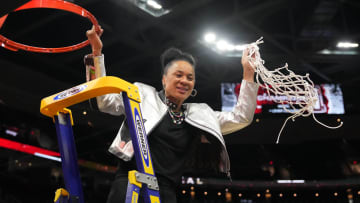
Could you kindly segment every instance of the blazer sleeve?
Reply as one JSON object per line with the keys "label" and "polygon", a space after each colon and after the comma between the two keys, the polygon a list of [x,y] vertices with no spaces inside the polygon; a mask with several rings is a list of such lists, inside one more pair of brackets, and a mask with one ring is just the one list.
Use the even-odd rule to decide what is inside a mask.
{"label": "blazer sleeve", "polygon": [[[108,113],[112,115],[123,115],[125,112],[123,103],[122,94],[120,93],[110,93],[112,94],[108,94],[96,97],[96,102],[99,110],[102,112]],[[104,55],[94,57],[90,55],[88,55],[84,58],[92,58],[93,60],[93,67],[95,70],[95,78],[98,78],[106,76],[106,73],[104,59]],[[91,70],[89,70],[90,66],[86,65],[86,71],[87,73]],[[89,78],[88,76],[87,79]]]}
{"label": "blazer sleeve", "polygon": [[258,90],[259,85],[254,82],[249,82],[245,80],[242,80],[239,96],[237,102],[235,106],[231,112],[227,112],[215,111],[215,113],[220,124],[221,132],[224,135],[237,131],[247,126],[252,122],[254,115],[257,103],[256,102]]}

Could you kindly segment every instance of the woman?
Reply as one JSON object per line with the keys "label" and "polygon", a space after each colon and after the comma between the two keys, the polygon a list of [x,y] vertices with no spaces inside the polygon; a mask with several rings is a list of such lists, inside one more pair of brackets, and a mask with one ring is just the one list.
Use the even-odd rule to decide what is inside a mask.
{"label": "woman", "polygon": [[[229,159],[224,140],[223,135],[231,133],[243,128],[251,123],[255,111],[258,86],[254,81],[254,72],[249,63],[247,57],[242,57],[243,77],[239,98],[233,112],[219,112],[212,110],[207,104],[183,103],[188,97],[195,94],[195,71],[196,63],[194,57],[175,48],[170,48],[163,53],[161,57],[163,72],[162,78],[163,90],[157,92],[153,87],[140,83],[135,83],[140,90],[142,114],[147,135],[155,172],[159,182],[161,201],[167,203],[176,201],[176,187],[180,182],[181,176],[189,167],[201,170],[212,167],[213,171],[225,173],[229,175],[230,167]],[[119,170],[108,197],[108,202],[125,202],[127,180],[127,171],[135,168],[133,154],[134,154],[130,137],[125,121],[121,127],[119,132],[109,150],[113,154],[120,158]],[[102,53],[102,43],[99,37],[102,33],[101,29],[97,34],[94,28],[86,32],[92,48],[92,55],[88,56],[95,67],[95,78],[105,76],[104,57]],[[101,111],[115,115],[124,115],[124,109],[121,94],[108,94],[97,98],[98,107]],[[206,147],[199,147],[201,143],[207,143]],[[247,56],[249,51],[245,50],[243,56]],[[206,150],[205,154],[202,149]]]}

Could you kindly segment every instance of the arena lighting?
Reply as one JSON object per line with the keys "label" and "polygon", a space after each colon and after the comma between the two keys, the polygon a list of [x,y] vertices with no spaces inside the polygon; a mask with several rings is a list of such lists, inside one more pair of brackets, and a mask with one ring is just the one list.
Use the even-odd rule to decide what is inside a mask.
{"label": "arena lighting", "polygon": [[277,183],[281,184],[288,183],[293,183],[297,184],[298,183],[303,183],[301,184],[305,183],[305,180],[277,180]]}
{"label": "arena lighting", "polygon": [[246,45],[236,45],[235,48],[237,51],[243,51],[246,47]]}
{"label": "arena lighting", "polygon": [[59,157],[51,156],[44,154],[36,152],[32,155],[47,159],[55,161],[61,162],[61,158]]}
{"label": "arena lighting", "polygon": [[212,50],[221,55],[224,55],[228,57],[241,57],[242,55],[242,51],[246,48],[246,44],[237,44],[231,43],[224,39],[225,38],[218,37],[218,35],[212,32],[208,32],[204,34],[203,39],[199,41],[201,43],[208,48]]}
{"label": "arena lighting", "polygon": [[162,8],[164,7],[156,1],[154,0],[127,0],[142,10],[146,12],[155,17],[159,17],[164,15],[170,12],[170,10]]}
{"label": "arena lighting", "polygon": [[210,43],[211,43],[215,42],[216,38],[216,35],[214,33],[208,32],[210,33],[206,33],[204,36],[204,38],[205,42]]}
{"label": "arena lighting", "polygon": [[18,132],[11,130],[7,129],[5,132],[6,134],[11,135],[15,137],[17,136]]}
{"label": "arena lighting", "polygon": [[334,50],[325,49],[318,51],[319,54],[330,55],[358,55],[359,53],[358,51],[352,50]]}
{"label": "arena lighting", "polygon": [[149,0],[145,3],[148,3],[146,4],[156,9],[162,9],[162,6],[157,2],[153,0]]}
{"label": "arena lighting", "polygon": [[[0,147],[2,147],[8,149],[22,152],[34,155],[35,156],[55,161],[60,162],[61,162],[60,153],[53,151],[47,150],[42,148],[24,144],[6,139],[0,138]],[[78,159],[78,163],[80,166],[100,171],[111,173],[115,173],[116,171],[116,167],[110,166],[105,165],[94,162]],[[19,161],[15,160],[15,164]]]}
{"label": "arena lighting", "polygon": [[345,42],[346,41],[342,42],[338,42],[337,47],[340,48],[346,48],[344,49],[349,48],[356,48],[360,45],[357,43],[349,42]]}
{"label": "arena lighting", "polygon": [[228,45],[228,42],[224,40],[221,40],[217,42],[216,45],[217,49],[219,49],[221,51],[225,51]]}
{"label": "arena lighting", "polygon": [[24,144],[17,142],[1,138],[0,139],[0,147],[1,147],[5,148],[22,152],[35,155],[35,153],[39,153],[40,154],[49,156],[58,157],[60,156],[60,153],[36,147],[30,145]]}

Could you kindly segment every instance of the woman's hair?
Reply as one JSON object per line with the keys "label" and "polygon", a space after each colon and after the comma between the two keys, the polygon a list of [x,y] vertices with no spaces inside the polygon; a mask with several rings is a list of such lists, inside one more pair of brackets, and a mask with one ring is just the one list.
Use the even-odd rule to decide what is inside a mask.
{"label": "woman's hair", "polygon": [[170,48],[169,48],[163,52],[160,58],[162,67],[162,74],[166,74],[168,70],[169,67],[171,66],[172,62],[180,60],[184,60],[190,63],[194,69],[195,71],[196,61],[195,59],[191,54],[183,52],[179,49],[172,47]]}

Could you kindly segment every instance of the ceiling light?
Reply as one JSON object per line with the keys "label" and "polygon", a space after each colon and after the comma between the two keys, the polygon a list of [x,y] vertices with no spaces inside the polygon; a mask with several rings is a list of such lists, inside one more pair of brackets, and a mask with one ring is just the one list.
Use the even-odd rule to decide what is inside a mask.
{"label": "ceiling light", "polygon": [[210,32],[206,32],[203,37],[199,42],[205,46],[206,47],[221,55],[223,55],[229,57],[242,57],[242,53],[243,51],[247,46],[247,44],[237,44],[237,45],[231,42],[229,42],[225,40],[220,38],[216,33]]}
{"label": "ceiling light", "polygon": [[241,51],[245,49],[246,47],[246,45],[236,45],[235,48],[237,51]]}
{"label": "ceiling light", "polygon": [[146,3],[150,6],[154,8],[159,10],[162,9],[162,6],[157,2],[153,0],[148,0]]}
{"label": "ceiling light", "polygon": [[224,40],[220,40],[219,43],[218,41],[216,45],[218,49],[222,51],[226,50],[226,49],[228,45],[228,43]]}
{"label": "ceiling light", "polygon": [[348,42],[338,42],[337,47],[340,48],[356,48],[360,45],[358,43]]}
{"label": "ceiling light", "polygon": [[345,50],[344,49],[342,50],[334,50],[325,49],[318,51],[319,54],[330,55],[358,55],[358,52],[355,50],[347,50],[349,49]]}
{"label": "ceiling light", "polygon": [[216,35],[213,33],[206,33],[204,37],[204,39],[207,43],[211,43],[215,41],[216,39]]}
{"label": "ceiling light", "polygon": [[234,51],[235,50],[235,46],[231,44],[227,44],[226,50],[227,49],[229,51]]}
{"label": "ceiling light", "polygon": [[127,0],[131,3],[135,5],[142,10],[146,12],[155,17],[159,17],[164,15],[170,12],[170,10],[168,9],[164,9],[164,8],[158,1],[152,0]]}

